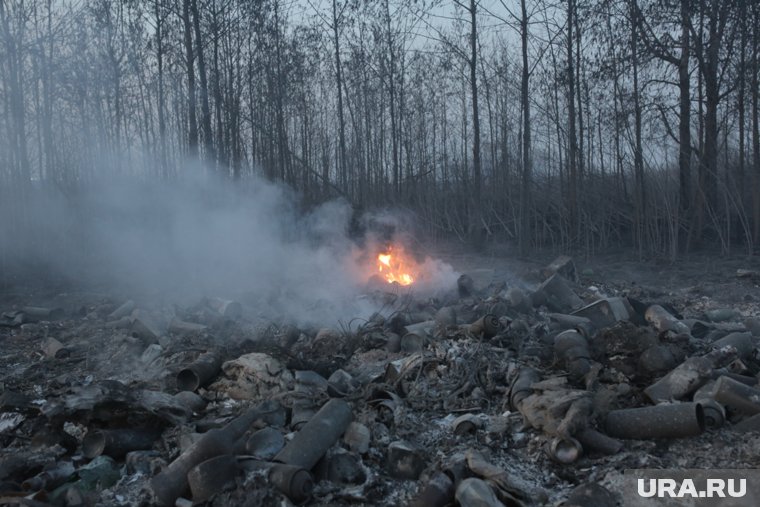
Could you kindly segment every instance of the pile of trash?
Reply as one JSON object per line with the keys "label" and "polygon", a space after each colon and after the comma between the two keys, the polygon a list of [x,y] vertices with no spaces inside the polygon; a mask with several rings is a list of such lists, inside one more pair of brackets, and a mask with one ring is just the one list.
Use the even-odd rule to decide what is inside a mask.
{"label": "pile of trash", "polygon": [[[573,260],[563,255],[540,272],[542,281],[530,290],[523,284],[508,284],[486,269],[463,274],[449,293],[435,298],[416,298],[413,291],[393,285],[368,287],[366,296],[386,308],[357,325],[307,330],[286,321],[253,323],[242,303],[210,297],[187,309],[147,310],[131,300],[118,305],[106,298],[71,312],[59,308],[17,307],[0,315],[3,372],[0,387],[0,503],[14,505],[304,505],[527,506],[535,505],[614,506],[621,502],[619,486],[624,469],[693,466],[680,452],[676,444],[706,438],[735,443],[760,430],[759,355],[760,319],[732,309],[678,309],[668,300],[648,300],[634,291],[609,295],[582,285]],[[736,469],[751,458],[738,454],[728,461]]]}

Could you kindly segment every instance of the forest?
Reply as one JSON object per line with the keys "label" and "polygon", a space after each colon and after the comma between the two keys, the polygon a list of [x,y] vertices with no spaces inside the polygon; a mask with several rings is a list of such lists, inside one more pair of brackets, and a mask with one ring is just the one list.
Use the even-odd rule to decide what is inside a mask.
{"label": "forest", "polygon": [[182,180],[189,164],[200,163],[205,172],[241,185],[259,176],[295,189],[305,209],[335,198],[345,199],[356,212],[392,207],[413,213],[423,234],[478,244],[491,240],[511,243],[522,256],[538,249],[595,253],[623,246],[641,257],[676,259],[695,250],[752,255],[760,243],[760,129],[758,125],[760,3],[738,0],[237,0],[1,0],[0,5],[0,189],[6,245],[16,231],[26,230],[35,195],[51,191],[70,200],[89,182],[114,176],[169,182]]}
{"label": "forest", "polygon": [[33,507],[136,506],[637,507],[686,496],[685,505],[712,505],[726,483],[731,505],[760,505],[760,0],[0,0],[0,504]]}

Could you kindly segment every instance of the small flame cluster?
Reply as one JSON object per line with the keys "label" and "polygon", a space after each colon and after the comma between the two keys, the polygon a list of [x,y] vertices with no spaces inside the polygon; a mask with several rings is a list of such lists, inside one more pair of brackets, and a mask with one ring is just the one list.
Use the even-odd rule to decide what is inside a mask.
{"label": "small flame cluster", "polygon": [[407,263],[403,261],[403,256],[394,252],[392,247],[388,247],[385,252],[378,254],[377,259],[378,273],[389,283],[397,283],[404,286],[411,285],[415,279],[410,273],[410,269]]}

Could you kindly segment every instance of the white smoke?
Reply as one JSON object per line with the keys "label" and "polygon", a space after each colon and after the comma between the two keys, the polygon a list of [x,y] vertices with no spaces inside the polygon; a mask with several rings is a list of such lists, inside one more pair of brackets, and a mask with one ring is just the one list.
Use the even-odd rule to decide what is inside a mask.
{"label": "white smoke", "polygon": [[[28,205],[27,227],[23,230],[0,230],[3,237],[14,240],[2,246],[7,259],[27,259],[48,267],[52,275],[66,277],[68,284],[95,284],[129,297],[151,294],[187,306],[207,295],[241,300],[253,315],[272,318],[280,316],[302,323],[333,325],[337,320],[367,317],[375,309],[355,297],[364,291],[374,265],[371,240],[360,248],[347,234],[353,210],[345,200],[330,201],[302,214],[298,197],[287,188],[254,176],[235,183],[212,176],[188,164],[188,172],[180,180],[160,181],[110,175],[101,180],[77,186],[76,193],[61,189],[36,191]],[[423,293],[455,286],[456,275],[448,265],[428,259],[420,263],[423,276],[413,290]]]}

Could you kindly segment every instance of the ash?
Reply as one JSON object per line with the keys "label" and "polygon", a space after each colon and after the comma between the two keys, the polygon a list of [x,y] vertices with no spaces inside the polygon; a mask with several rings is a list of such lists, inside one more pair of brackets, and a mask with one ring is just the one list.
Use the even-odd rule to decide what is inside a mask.
{"label": "ash", "polygon": [[[756,297],[760,274],[731,259],[709,264],[696,259],[678,268],[601,258],[583,265],[566,256],[547,263],[518,262],[499,257],[449,252],[442,256],[454,267],[433,290],[370,281],[355,300],[356,318],[343,317],[330,326],[283,314],[268,319],[260,301],[215,294],[181,306],[155,296],[36,290],[2,294],[0,374],[0,503],[24,505],[496,505],[620,505],[625,468],[758,468],[760,406],[749,395],[758,391],[760,316]],[[636,428],[616,422],[621,410],[650,410],[626,413],[640,418]],[[92,444],[99,435],[111,435],[100,448]],[[212,473],[226,463],[229,473]]]}

